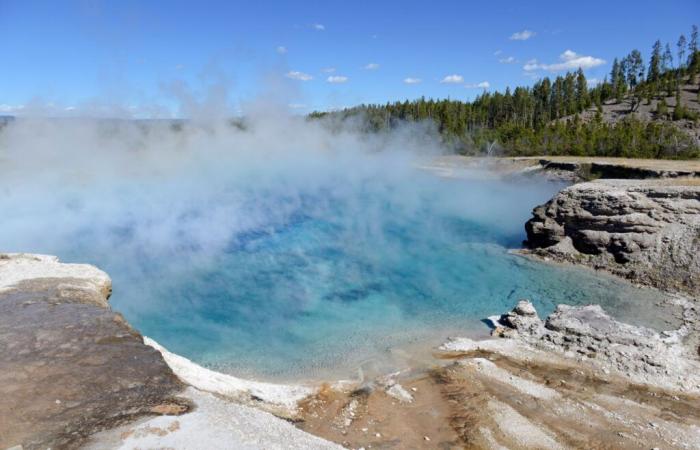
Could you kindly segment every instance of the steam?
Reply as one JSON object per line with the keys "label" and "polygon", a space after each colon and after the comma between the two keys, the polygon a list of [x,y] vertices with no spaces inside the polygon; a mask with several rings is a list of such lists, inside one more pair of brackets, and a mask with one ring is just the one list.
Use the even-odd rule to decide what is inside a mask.
{"label": "steam", "polygon": [[[336,303],[329,310],[318,306],[328,299],[355,298],[375,289],[375,279],[392,279],[395,268],[412,263],[404,276],[416,276],[414,290],[438,289],[445,269],[437,266],[442,251],[461,252],[460,245],[471,242],[515,246],[522,238],[522,224],[532,206],[548,198],[556,187],[542,183],[509,184],[474,173],[461,181],[442,179],[417,168],[444,152],[431,127],[423,125],[402,127],[390,133],[369,135],[356,132],[351,124],[338,126],[289,115],[265,101],[248,105],[241,119],[223,120],[215,108],[199,107],[194,100],[190,110],[202,114],[188,121],[101,120],[78,118],[46,119],[27,117],[15,120],[0,131],[0,210],[0,250],[55,254],[65,261],[93,263],[109,272],[115,281],[112,305],[138,327],[172,349],[196,358],[203,352],[235,342],[257,356],[261,351],[253,342],[261,329],[271,335],[294,327],[310,313],[331,315],[326,326],[354,333],[356,325],[346,318],[366,307]],[[382,322],[403,315],[400,303],[377,304]],[[210,316],[223,308],[228,317],[247,319],[233,326]],[[269,357],[284,355],[289,349],[281,348]],[[269,344],[285,345],[284,336]],[[301,340],[307,331],[293,337]],[[241,361],[240,353],[230,357]]]}
{"label": "steam", "polygon": [[[332,213],[322,201],[344,201],[357,211],[345,211],[342,215],[364,220],[369,231],[382,222],[385,211],[366,209],[372,203],[357,202],[357,198],[383,198],[412,214],[418,214],[424,200],[441,185],[414,168],[443,152],[437,140],[424,126],[404,127],[391,134],[365,135],[352,131],[352,127],[334,128],[255,104],[243,121],[153,121],[25,118],[16,120],[0,132],[0,164],[3,180],[0,204],[6,216],[0,225],[0,247],[4,250],[69,254],[74,246],[97,249],[127,260],[139,252],[165,254],[180,259],[181,253],[215,253],[228,245],[238,233],[283,222],[300,207],[309,208],[318,216]],[[510,204],[493,205],[503,185],[493,184],[477,189],[472,184],[467,193],[460,186],[450,186],[454,193],[433,198],[445,208],[481,221],[493,222],[494,216],[512,216]],[[305,205],[305,197],[315,195],[316,201]]]}

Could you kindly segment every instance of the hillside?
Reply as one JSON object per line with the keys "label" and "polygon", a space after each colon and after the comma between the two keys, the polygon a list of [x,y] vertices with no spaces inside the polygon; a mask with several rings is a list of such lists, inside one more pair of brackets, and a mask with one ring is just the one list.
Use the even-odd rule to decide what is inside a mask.
{"label": "hillside", "polygon": [[641,52],[635,48],[622,58],[614,58],[609,76],[591,88],[582,67],[551,78],[545,76],[528,86],[507,87],[503,92],[486,90],[471,101],[421,98],[384,104],[361,105],[339,111],[310,113],[309,120],[323,120],[331,127],[349,127],[370,133],[386,132],[412,122],[420,122],[434,128],[445,146],[455,153],[464,155],[515,156],[557,155],[665,159],[694,159],[700,157],[700,95],[699,90],[700,58],[697,27],[693,27],[689,43],[681,33],[677,46],[678,52],[675,59],[668,43],[663,51],[659,39],[654,43],[648,62],[643,61]]}
{"label": "hillside", "polygon": [[[637,105],[636,98],[628,94],[620,103],[613,99],[603,102],[600,109],[602,122],[615,125],[624,119],[632,117],[645,122],[654,122],[672,124],[679,129],[693,137],[697,145],[700,145],[700,122],[687,119],[672,120],[676,104],[676,96],[662,95],[658,97],[643,100]],[[693,80],[689,80],[680,87],[679,92],[682,105],[693,114],[700,115],[700,77],[695,76]],[[587,122],[594,121],[599,109],[592,105],[580,114],[582,120]],[[658,114],[659,106],[663,101],[667,107],[667,114]],[[573,114],[558,120],[566,121],[575,119]]]}

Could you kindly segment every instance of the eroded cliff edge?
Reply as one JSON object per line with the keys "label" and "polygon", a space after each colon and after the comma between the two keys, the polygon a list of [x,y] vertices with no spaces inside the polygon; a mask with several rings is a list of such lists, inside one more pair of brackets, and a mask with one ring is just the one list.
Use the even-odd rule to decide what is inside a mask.
{"label": "eroded cliff edge", "polygon": [[186,411],[189,403],[173,396],[184,388],[157,351],[143,344],[141,335],[118,314],[107,308],[107,299],[111,290],[111,280],[105,273],[92,266],[81,264],[61,264],[56,257],[40,255],[0,254],[0,448],[21,444],[26,448],[74,448],[96,430],[110,428],[143,415]]}
{"label": "eroded cliff edge", "polygon": [[679,291],[696,297],[700,297],[700,179],[685,179],[627,180],[599,180],[577,184],[564,189],[548,202],[533,209],[533,216],[526,224],[528,252],[537,256],[576,263],[607,271],[638,283],[672,291]]}
{"label": "eroded cliff edge", "polygon": [[290,416],[297,400],[312,392],[308,387],[249,382],[209,371],[165,350],[133,329],[120,314],[111,310],[107,301],[111,291],[111,281],[107,274],[90,265],[61,263],[55,256],[0,253],[0,448],[24,449],[123,448],[279,448],[334,449],[336,445],[298,430],[291,423],[262,410],[273,411],[280,416]]}

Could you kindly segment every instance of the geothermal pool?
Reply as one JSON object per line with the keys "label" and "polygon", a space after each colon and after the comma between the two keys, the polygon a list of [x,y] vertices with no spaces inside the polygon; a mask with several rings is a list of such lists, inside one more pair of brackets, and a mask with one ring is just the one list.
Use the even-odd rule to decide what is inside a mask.
{"label": "geothermal pool", "polygon": [[238,375],[274,380],[307,379],[352,375],[361,366],[366,372],[388,370],[451,335],[485,335],[488,331],[481,319],[510,310],[519,298],[530,298],[543,316],[559,304],[600,303],[616,317],[664,328],[664,319],[652,311],[661,295],[590,271],[536,263],[507,252],[520,246],[525,236],[523,226],[534,206],[547,200],[564,185],[530,178],[502,182],[482,171],[466,172],[451,180],[417,169],[412,159],[389,154],[301,156],[297,153],[215,158],[188,157],[185,164],[164,167],[161,159],[140,165],[120,161],[127,169],[105,173],[99,164],[66,164],[46,177],[12,179],[0,196],[0,208],[8,213],[0,223],[1,250],[56,254],[64,261],[93,263],[108,272],[115,282],[111,305],[135,327],[170,350],[208,367]]}

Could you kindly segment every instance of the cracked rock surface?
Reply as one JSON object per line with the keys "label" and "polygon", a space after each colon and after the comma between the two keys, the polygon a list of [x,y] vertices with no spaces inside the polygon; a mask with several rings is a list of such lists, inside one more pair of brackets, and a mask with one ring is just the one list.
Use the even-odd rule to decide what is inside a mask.
{"label": "cracked rock surface", "polygon": [[563,190],[548,202],[534,209],[533,216],[526,224],[527,244],[532,254],[557,260],[583,264],[608,271],[640,283],[668,290],[681,291],[696,296],[700,295],[700,184],[691,180],[597,180],[592,182],[580,183]]}
{"label": "cracked rock surface", "polygon": [[532,304],[526,300],[521,300],[512,311],[501,316],[494,334],[503,337],[516,338],[542,350],[553,351],[597,366],[607,373],[614,372],[637,383],[649,384],[679,391],[700,394],[700,360],[696,351],[696,341],[698,322],[698,305],[692,300],[678,299],[684,309],[684,323],[678,330],[659,332],[648,328],[626,324],[613,319],[598,305],[576,306],[560,305],[544,321],[539,318]]}
{"label": "cracked rock surface", "polygon": [[98,430],[111,427],[144,415],[177,414],[189,410],[189,402],[173,397],[184,388],[156,350],[143,344],[141,335],[126,322],[121,315],[110,310],[106,304],[112,283],[105,273],[89,265],[60,264],[56,258],[37,255],[4,255],[0,256],[0,449],[20,445],[25,449],[75,448],[89,435]]}

